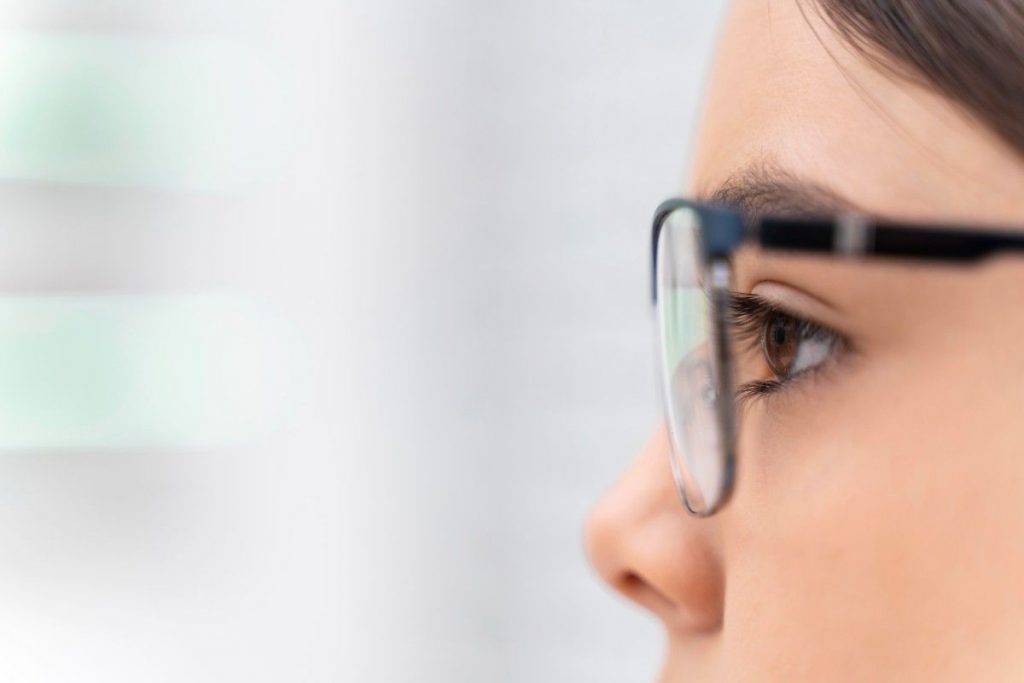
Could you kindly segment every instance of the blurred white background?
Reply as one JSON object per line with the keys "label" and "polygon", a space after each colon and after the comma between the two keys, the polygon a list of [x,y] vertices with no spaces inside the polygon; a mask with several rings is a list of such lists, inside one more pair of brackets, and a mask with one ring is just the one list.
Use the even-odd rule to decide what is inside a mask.
{"label": "blurred white background", "polygon": [[2,0],[0,10],[0,357],[0,611],[0,681],[531,681],[637,682],[653,677],[661,651],[659,628],[602,587],[586,565],[579,534],[586,510],[637,450],[657,419],[647,284],[649,218],[656,204],[680,188],[701,84],[723,2],[717,0],[476,3],[466,0],[132,1]]}

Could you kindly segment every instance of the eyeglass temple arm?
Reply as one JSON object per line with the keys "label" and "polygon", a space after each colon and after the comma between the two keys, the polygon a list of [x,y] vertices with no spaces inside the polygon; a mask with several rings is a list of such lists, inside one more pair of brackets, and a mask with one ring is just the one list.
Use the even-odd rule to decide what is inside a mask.
{"label": "eyeglass temple arm", "polygon": [[1024,233],[1007,231],[986,231],[957,226],[910,225],[884,222],[871,222],[858,215],[845,215],[830,219],[799,219],[765,218],[755,225],[756,240],[763,248],[787,250],[830,252],[853,257],[874,255],[905,258],[967,262],[979,260],[998,252],[1007,251],[1024,251]]}

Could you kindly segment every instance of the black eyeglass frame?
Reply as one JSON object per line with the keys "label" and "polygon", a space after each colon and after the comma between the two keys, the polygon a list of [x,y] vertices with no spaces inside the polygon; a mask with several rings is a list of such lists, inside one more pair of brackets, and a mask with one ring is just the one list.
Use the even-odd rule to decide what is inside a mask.
{"label": "black eyeglass frame", "polygon": [[[655,212],[651,237],[651,271],[652,303],[657,306],[658,258],[659,241],[666,219],[676,210],[689,209],[699,216],[697,243],[710,303],[712,360],[718,371],[716,392],[718,396],[732,396],[732,358],[729,339],[731,255],[742,244],[752,244],[765,250],[788,251],[851,259],[882,257],[943,262],[951,264],[970,264],[1002,252],[1024,251],[1024,230],[996,229],[947,224],[877,221],[863,214],[851,213],[820,217],[794,217],[770,216],[747,220],[738,208],[674,197],[662,203]],[[671,460],[681,501],[691,514],[701,517],[713,515],[727,503],[732,493],[736,470],[734,400],[720,400],[715,403],[722,442],[723,474],[719,493],[714,504],[703,510],[688,501],[676,458]]]}

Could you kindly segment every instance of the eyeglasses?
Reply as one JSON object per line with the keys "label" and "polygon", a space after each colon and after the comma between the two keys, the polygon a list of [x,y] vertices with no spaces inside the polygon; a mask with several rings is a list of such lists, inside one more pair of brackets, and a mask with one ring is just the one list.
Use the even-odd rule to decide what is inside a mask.
{"label": "eyeglasses", "polygon": [[701,517],[715,513],[729,500],[735,479],[736,407],[730,334],[733,322],[730,307],[731,255],[741,244],[751,244],[766,250],[784,250],[850,258],[890,257],[966,263],[977,261],[998,252],[1024,250],[1024,234],[1016,231],[982,231],[965,226],[875,222],[855,213],[826,218],[767,217],[747,221],[737,208],[672,198],[657,208],[652,229],[652,293],[657,315],[662,395],[671,444],[673,474],[680,497],[688,512]]}

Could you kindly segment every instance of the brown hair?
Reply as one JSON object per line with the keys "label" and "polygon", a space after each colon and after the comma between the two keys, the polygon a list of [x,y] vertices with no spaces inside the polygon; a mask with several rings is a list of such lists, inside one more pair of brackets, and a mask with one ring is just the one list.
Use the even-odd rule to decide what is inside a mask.
{"label": "brown hair", "polygon": [[928,86],[959,105],[972,117],[990,129],[1019,153],[1024,156],[1024,0],[816,0],[830,24],[845,41],[881,68]]}

